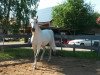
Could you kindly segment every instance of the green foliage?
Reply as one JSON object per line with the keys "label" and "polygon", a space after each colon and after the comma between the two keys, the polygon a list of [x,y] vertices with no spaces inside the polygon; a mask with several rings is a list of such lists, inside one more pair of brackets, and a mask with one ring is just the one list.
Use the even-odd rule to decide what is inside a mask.
{"label": "green foliage", "polygon": [[[35,16],[36,14],[36,9],[38,5],[38,1],[40,0],[0,0],[0,25],[1,25],[3,30],[10,31],[12,32],[13,30],[11,29],[14,29],[14,31],[18,32],[20,28],[26,28],[29,24],[29,19],[30,15]],[[13,23],[13,22],[12,20],[11,22],[11,18],[12,18],[17,22]],[[12,21],[12,25],[11,23]]]}
{"label": "green foliage", "polygon": [[66,0],[68,1],[64,3],[53,8],[52,16],[53,18],[53,25],[57,27],[61,27],[72,30],[78,30],[85,31],[90,29],[94,27],[95,24],[96,26],[96,22],[94,21],[96,21],[95,14],[93,10],[91,5],[90,4],[86,4],[85,5],[84,0]]}

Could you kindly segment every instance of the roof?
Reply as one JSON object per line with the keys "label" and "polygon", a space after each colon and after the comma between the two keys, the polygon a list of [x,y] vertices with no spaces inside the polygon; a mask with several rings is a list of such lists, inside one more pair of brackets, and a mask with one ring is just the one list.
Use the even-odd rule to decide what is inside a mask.
{"label": "roof", "polygon": [[38,21],[41,22],[48,22],[52,20],[52,7],[47,8],[38,10],[37,11]]}

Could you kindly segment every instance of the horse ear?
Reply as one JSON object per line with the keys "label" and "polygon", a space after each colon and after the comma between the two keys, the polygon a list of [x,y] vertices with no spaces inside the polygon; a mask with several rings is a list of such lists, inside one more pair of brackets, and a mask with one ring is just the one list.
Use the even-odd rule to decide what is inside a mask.
{"label": "horse ear", "polygon": [[38,20],[38,16],[37,16],[33,18],[36,20]]}
{"label": "horse ear", "polygon": [[35,18],[38,19],[38,16]]}

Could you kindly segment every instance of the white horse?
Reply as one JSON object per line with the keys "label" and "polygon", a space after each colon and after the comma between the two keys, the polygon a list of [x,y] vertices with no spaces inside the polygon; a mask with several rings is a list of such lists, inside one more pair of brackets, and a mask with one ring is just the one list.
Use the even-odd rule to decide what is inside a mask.
{"label": "white horse", "polygon": [[53,49],[54,52],[56,45],[55,47],[54,35],[53,31],[49,29],[41,30],[39,26],[37,18],[35,19],[34,20],[34,26],[33,26],[35,29],[35,31],[33,35],[34,35],[32,43],[32,45],[34,52],[34,65],[33,63],[34,69],[36,67],[37,59],[37,57],[39,53],[41,48],[43,48],[44,49],[40,59],[41,61],[43,58],[43,56],[45,52],[45,47],[48,43],[50,46],[50,52],[48,62],[51,58],[51,53]]}

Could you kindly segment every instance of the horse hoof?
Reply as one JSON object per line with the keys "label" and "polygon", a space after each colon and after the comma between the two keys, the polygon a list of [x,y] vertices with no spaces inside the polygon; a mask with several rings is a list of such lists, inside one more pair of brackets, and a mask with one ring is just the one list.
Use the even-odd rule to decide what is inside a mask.
{"label": "horse hoof", "polygon": [[38,70],[38,67],[34,67],[33,65],[33,70]]}

